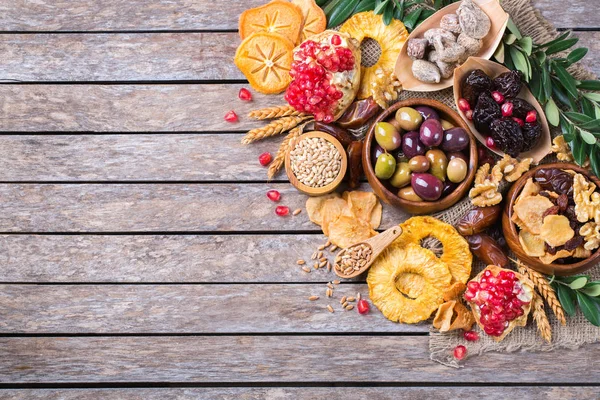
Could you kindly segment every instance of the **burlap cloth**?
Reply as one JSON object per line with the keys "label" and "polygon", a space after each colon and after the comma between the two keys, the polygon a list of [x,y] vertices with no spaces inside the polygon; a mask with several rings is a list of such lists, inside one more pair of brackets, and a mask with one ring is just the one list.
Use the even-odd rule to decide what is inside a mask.
{"label": "burlap cloth", "polygon": [[[584,344],[598,342],[600,338],[600,328],[592,326],[579,311],[575,317],[567,317],[567,326],[560,325],[550,310],[547,311],[552,328],[552,343],[548,344],[538,335],[536,326],[531,320],[526,327],[516,329],[501,342],[497,343],[480,331],[480,340],[476,342],[466,342],[462,336],[462,330],[448,333],[440,333],[432,329],[429,343],[431,359],[448,366],[459,367],[459,363],[452,356],[453,350],[457,345],[462,344],[468,348],[468,356],[470,357],[491,351],[501,352],[528,351],[549,351],[559,348],[567,348],[574,349]],[[536,43],[543,43],[553,39],[558,35],[556,29],[533,8],[529,0],[503,0],[502,5],[524,35],[531,36]],[[469,198],[465,198],[455,206],[433,216],[453,225],[467,212],[472,208]],[[443,91],[426,93],[402,91],[399,100],[414,97],[425,97],[435,99],[455,108],[452,87]],[[363,65],[373,65],[375,60],[379,59],[380,50],[377,44],[372,42],[365,42],[361,47],[363,59]],[[573,66],[572,71],[578,79],[595,79],[592,73],[580,66]],[[600,278],[600,269],[597,264],[593,269],[588,272],[594,278]],[[486,265],[477,261],[474,265],[474,275],[483,269]],[[551,135],[555,136],[561,134],[559,130],[554,129]],[[555,160],[547,158],[546,162]],[[475,330],[479,331],[479,327],[475,326]],[[505,185],[505,192],[509,185]]]}

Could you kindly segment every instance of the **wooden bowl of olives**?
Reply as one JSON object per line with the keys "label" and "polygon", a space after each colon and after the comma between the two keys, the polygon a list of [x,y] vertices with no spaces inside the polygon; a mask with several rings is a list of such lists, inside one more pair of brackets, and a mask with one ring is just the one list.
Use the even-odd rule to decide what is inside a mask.
{"label": "wooden bowl of olives", "polygon": [[468,126],[454,110],[442,103],[431,99],[421,98],[405,99],[396,103],[380,114],[371,126],[364,140],[362,157],[365,174],[376,195],[387,203],[403,209],[412,214],[429,214],[449,208],[466,195],[473,181],[478,163],[478,155],[476,141]]}

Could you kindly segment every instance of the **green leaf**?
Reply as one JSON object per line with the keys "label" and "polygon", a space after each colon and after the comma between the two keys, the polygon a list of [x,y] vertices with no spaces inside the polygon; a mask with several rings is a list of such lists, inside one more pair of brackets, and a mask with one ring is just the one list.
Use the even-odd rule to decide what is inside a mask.
{"label": "green leaf", "polygon": [[343,4],[334,9],[330,16],[328,24],[329,27],[333,27],[337,26],[341,24],[349,18],[352,14],[357,5],[359,0],[348,0]]}
{"label": "green leaf", "polygon": [[521,33],[512,19],[513,18],[509,18],[507,25],[507,28],[511,34],[512,33],[517,39],[521,39],[522,37]]}
{"label": "green leaf", "polygon": [[600,80],[583,80],[578,84],[578,88],[584,90],[600,90]]}
{"label": "green leaf", "polygon": [[557,283],[553,283],[552,285],[557,293],[558,298],[565,312],[570,316],[574,316],[576,312],[574,301],[574,292],[567,287],[561,284]]}
{"label": "green leaf", "polygon": [[509,47],[509,51],[513,62],[516,68],[524,74],[526,81],[529,81],[530,77],[529,69],[527,64],[526,57],[517,48],[513,47]]}
{"label": "green leaf", "polygon": [[503,41],[504,41],[505,44],[510,45],[514,44],[517,40],[517,38],[514,34],[510,34],[510,33],[506,35]]}
{"label": "green leaf", "polygon": [[552,90],[553,96],[563,104],[566,106],[570,107],[570,102],[569,98],[559,86],[555,85],[552,88]]}
{"label": "green leaf", "polygon": [[600,326],[600,311],[597,304],[592,301],[590,297],[585,294],[577,292],[577,301],[579,306],[587,320],[595,326]]}
{"label": "green leaf", "polygon": [[585,123],[589,122],[593,120],[594,119],[584,114],[576,112],[565,112],[565,115],[574,122],[577,123]]}
{"label": "green leaf", "polygon": [[551,80],[549,71],[547,65],[543,65],[542,68],[542,87],[544,91],[545,100],[551,98],[553,87],[552,80]]}
{"label": "green leaf", "polygon": [[600,101],[600,93],[590,92],[584,92],[586,93],[582,93],[582,96],[589,100],[596,102]]}
{"label": "green leaf", "polygon": [[530,56],[532,52],[533,42],[532,38],[528,36],[521,38],[518,42],[518,43],[522,50],[529,56]]}
{"label": "green leaf", "polygon": [[419,8],[412,11],[408,14],[405,17],[403,22],[408,30],[412,31],[416,25],[416,23],[423,9]]}
{"label": "green leaf", "polygon": [[534,53],[534,56],[540,65],[544,64],[547,58],[546,54],[542,51],[538,51]]}
{"label": "green leaf", "polygon": [[500,63],[504,63],[505,55],[505,47],[503,42],[500,42],[494,53],[493,57]]}
{"label": "green leaf", "polygon": [[567,57],[568,63],[573,64],[579,61],[584,58],[588,51],[588,49],[586,48],[578,48],[571,51],[571,52]]}
{"label": "green leaf", "polygon": [[353,11],[354,14],[367,11],[373,11],[376,3],[375,0],[362,0]]}
{"label": "green leaf", "polygon": [[582,277],[585,277],[588,281],[592,278],[588,275],[573,275],[571,276],[557,276],[553,279],[556,281],[559,281],[564,283],[569,284],[578,279]]}
{"label": "green leaf", "polygon": [[581,289],[581,292],[591,297],[596,297],[600,296],[600,284],[594,284],[585,287]]}
{"label": "green leaf", "polygon": [[595,116],[594,103],[586,98],[582,97],[581,96],[580,101],[582,113],[593,118],[595,118]]}
{"label": "green leaf", "polygon": [[566,39],[555,43],[547,47],[545,51],[546,55],[551,55],[568,49],[573,46],[577,43],[579,39],[577,38],[569,38],[571,39]]}
{"label": "green leaf", "polygon": [[394,6],[393,2],[390,2],[385,8],[383,12],[383,21],[386,26],[389,25],[393,17],[394,7]]}
{"label": "green leaf", "polygon": [[562,34],[556,38],[550,41],[540,45],[537,45],[537,47],[542,48],[550,46],[558,42],[560,42],[567,38],[571,33],[570,31],[566,31],[566,32]]}
{"label": "green leaf", "polygon": [[374,13],[377,14],[381,14],[389,2],[391,0],[384,0],[376,6],[374,10]]}
{"label": "green leaf", "polygon": [[558,108],[552,98],[550,98],[546,104],[545,108],[546,116],[547,119],[550,124],[554,126],[558,126],[560,121],[559,120],[559,112]]}
{"label": "green leaf", "polygon": [[596,176],[600,176],[600,150],[596,148],[593,148],[589,157],[591,166],[593,171]]}
{"label": "green leaf", "polygon": [[553,64],[553,69],[561,83],[565,88],[568,92],[570,94],[575,97],[578,97],[577,85],[575,80],[568,72],[565,68],[557,64]]}
{"label": "green leaf", "polygon": [[589,145],[583,142],[580,137],[576,136],[570,144],[574,158],[575,162],[580,166],[584,164],[587,158],[587,154],[589,154]]}
{"label": "green leaf", "polygon": [[582,288],[587,284],[588,280],[589,279],[585,276],[581,276],[572,281],[569,285],[570,288],[574,290],[577,290]]}
{"label": "green leaf", "polygon": [[316,0],[316,4],[320,7],[324,6],[328,1],[329,0]]}
{"label": "green leaf", "polygon": [[334,10],[339,6],[340,6],[343,1],[349,1],[347,0],[332,0],[326,4],[324,8],[323,6],[323,10],[327,17],[329,17]]}

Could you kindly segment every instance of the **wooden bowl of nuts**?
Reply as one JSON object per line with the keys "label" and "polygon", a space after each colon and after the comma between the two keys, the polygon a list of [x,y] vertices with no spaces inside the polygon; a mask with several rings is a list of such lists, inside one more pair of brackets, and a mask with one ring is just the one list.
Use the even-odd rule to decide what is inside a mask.
{"label": "wooden bowl of nuts", "polygon": [[370,128],[364,140],[362,159],[364,172],[375,194],[385,202],[416,215],[433,213],[449,208],[466,195],[473,181],[478,163],[478,155],[476,141],[468,126],[455,111],[441,102],[425,98],[413,98],[397,102],[379,115]]}
{"label": "wooden bowl of nuts", "polygon": [[347,168],[347,158],[345,150],[341,143],[329,134],[319,131],[310,131],[295,139],[290,150],[286,153],[285,164],[286,172],[291,184],[300,191],[310,196],[320,196],[334,191],[344,178]]}
{"label": "wooden bowl of nuts", "polygon": [[587,222],[581,222],[578,217],[583,216],[575,211],[575,205],[579,203],[572,196],[576,185],[591,194],[593,185],[597,186],[594,196],[600,199],[598,191],[600,180],[587,170],[574,164],[566,163],[551,163],[541,165],[527,172],[513,184],[506,197],[507,201],[502,218],[503,233],[509,247],[525,265],[544,274],[565,276],[583,272],[600,263],[600,251],[587,243],[594,240],[594,215],[588,214]]}

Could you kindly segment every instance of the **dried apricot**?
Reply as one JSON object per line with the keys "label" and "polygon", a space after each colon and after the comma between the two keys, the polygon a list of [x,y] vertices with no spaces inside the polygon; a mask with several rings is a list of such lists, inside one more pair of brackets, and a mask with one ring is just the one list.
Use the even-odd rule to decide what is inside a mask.
{"label": "dried apricot", "polygon": [[280,34],[295,44],[299,42],[300,35],[303,23],[303,17],[301,9],[297,5],[281,0],[274,0],[267,4],[259,7],[248,9],[241,14],[239,20],[239,32],[242,40],[257,32],[263,32],[276,33]]}
{"label": "dried apricot", "polygon": [[301,42],[313,35],[323,32],[326,28],[327,22],[325,14],[321,8],[316,4],[315,0],[292,0],[292,3],[299,7],[302,12],[304,20],[301,36]]}

